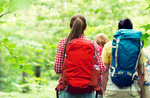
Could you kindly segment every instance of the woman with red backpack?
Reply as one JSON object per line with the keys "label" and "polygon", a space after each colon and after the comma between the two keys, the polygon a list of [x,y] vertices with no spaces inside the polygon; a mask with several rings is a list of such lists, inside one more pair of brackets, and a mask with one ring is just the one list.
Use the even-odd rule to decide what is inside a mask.
{"label": "woman with red backpack", "polygon": [[57,97],[64,98],[95,98],[94,93],[94,91],[96,91],[100,90],[100,88],[97,82],[98,81],[98,77],[100,74],[101,73],[106,70],[105,66],[103,64],[102,60],[100,56],[100,47],[95,42],[90,40],[86,40],[84,36],[84,30],[85,30],[87,26],[85,17],[81,15],[77,14],[72,17],[70,23],[70,27],[71,31],[68,37],[61,39],[59,42],[57,49],[56,60],[55,58],[54,68],[53,68],[57,74],[61,74],[60,78],[59,79],[59,83],[56,89],[60,94],[61,95],[57,95]]}

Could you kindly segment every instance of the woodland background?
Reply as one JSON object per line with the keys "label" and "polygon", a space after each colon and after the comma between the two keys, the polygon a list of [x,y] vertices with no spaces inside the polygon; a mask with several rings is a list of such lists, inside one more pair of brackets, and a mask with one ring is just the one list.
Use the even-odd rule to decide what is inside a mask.
{"label": "woodland background", "polygon": [[143,35],[142,39],[145,43],[144,48],[148,48],[150,45],[150,0],[0,0],[0,98],[55,98],[55,92],[54,88],[56,87],[59,76],[54,72],[53,67],[56,54],[56,51],[59,40],[68,35],[70,31],[69,24],[71,17],[75,14],[79,13],[85,16],[88,24],[85,34],[86,38],[90,39],[94,39],[94,36],[99,33],[105,33],[112,41],[113,35],[116,31],[119,20],[125,18],[129,18],[133,21],[134,29],[143,31]]}

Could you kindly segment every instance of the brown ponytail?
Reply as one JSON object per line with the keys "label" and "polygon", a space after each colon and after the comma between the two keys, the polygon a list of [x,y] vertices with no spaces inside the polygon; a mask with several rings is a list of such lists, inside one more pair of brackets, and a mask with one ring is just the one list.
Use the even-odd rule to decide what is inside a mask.
{"label": "brown ponytail", "polygon": [[85,30],[87,25],[86,24],[86,18],[85,20],[84,16],[80,15],[75,15],[71,18],[70,25],[71,31],[67,39],[67,43],[73,39],[75,38],[79,38],[84,32],[84,30]]}

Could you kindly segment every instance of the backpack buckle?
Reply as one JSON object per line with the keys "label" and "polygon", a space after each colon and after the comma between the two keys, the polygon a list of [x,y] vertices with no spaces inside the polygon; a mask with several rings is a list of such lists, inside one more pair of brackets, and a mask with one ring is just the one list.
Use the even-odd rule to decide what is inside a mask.
{"label": "backpack buckle", "polygon": [[67,55],[65,52],[65,57],[66,59]]}
{"label": "backpack buckle", "polygon": [[97,55],[96,53],[93,57],[94,60],[97,56]]}

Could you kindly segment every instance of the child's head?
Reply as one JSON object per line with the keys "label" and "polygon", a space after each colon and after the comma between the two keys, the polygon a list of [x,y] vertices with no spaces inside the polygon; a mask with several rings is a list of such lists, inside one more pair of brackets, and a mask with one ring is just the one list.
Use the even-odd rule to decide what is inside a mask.
{"label": "child's head", "polygon": [[108,35],[103,34],[105,33],[99,33],[101,34],[97,34],[95,37],[95,40],[98,45],[102,47],[104,47],[104,46],[109,40],[107,36]]}

